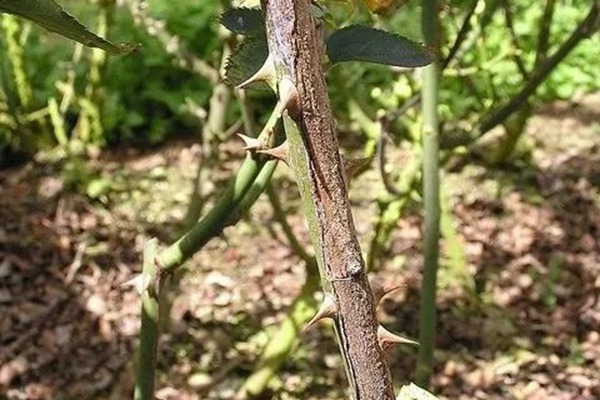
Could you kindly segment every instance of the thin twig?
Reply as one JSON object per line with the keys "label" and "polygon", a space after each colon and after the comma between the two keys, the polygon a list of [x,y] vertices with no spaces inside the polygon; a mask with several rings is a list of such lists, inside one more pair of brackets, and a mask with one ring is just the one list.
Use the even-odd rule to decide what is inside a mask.
{"label": "thin twig", "polygon": [[481,123],[476,138],[480,138],[495,127],[501,123],[526,103],[527,99],[532,95],[551,73],[581,41],[589,37],[600,28],[600,1],[595,1],[588,14],[556,52],[539,65],[531,75],[525,86],[503,106],[496,110]]}
{"label": "thin twig", "polygon": [[509,33],[512,44],[514,48],[511,53],[514,61],[520,73],[524,80],[528,79],[530,74],[529,74],[519,53],[519,49],[521,48],[514,26],[513,15],[508,0],[501,0],[502,6],[504,11],[505,19],[505,23]]}
{"label": "thin twig", "polygon": [[555,9],[556,0],[547,0],[542,17],[541,16],[540,27],[536,51],[536,57],[534,65],[538,65],[547,58],[548,50],[549,50],[550,32]]}
{"label": "thin twig", "polygon": [[396,186],[385,169],[386,163],[386,144],[389,139],[388,137],[390,120],[384,117],[379,119],[380,133],[377,148],[377,163],[382,182],[387,192],[396,197],[403,197],[411,190],[401,190]]}
{"label": "thin twig", "polygon": [[[444,71],[450,64],[454,60],[460,59],[466,50],[471,48],[471,44],[465,48],[462,47],[468,38],[472,28],[470,21],[477,8],[477,3],[482,0],[474,0],[469,8],[462,25],[448,54],[441,63],[440,73]],[[388,114],[388,119],[393,120],[399,118],[409,110],[416,106],[420,105],[421,101],[421,93],[419,92],[404,102],[401,108]],[[497,8],[495,3],[487,8],[486,9],[486,13],[483,15],[479,31],[482,31],[492,19],[492,17]]]}
{"label": "thin twig", "polygon": [[441,69],[443,70],[447,67],[457,54],[463,43],[466,39],[472,28],[471,20],[476,10],[480,0],[473,0],[470,6],[464,19],[460,29],[450,50],[444,60],[441,64]]}

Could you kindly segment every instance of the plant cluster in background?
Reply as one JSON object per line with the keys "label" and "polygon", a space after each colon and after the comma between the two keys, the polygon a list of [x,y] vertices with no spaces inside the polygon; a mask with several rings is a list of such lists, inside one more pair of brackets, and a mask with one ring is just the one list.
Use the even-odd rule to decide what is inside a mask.
{"label": "plant cluster in background", "polygon": [[[118,37],[125,41],[140,44],[143,50],[130,57],[113,56],[100,60],[93,55],[98,51],[62,39],[56,35],[48,35],[40,28],[29,22],[2,13],[0,43],[0,153],[5,157],[17,153],[33,154],[37,150],[48,149],[73,139],[100,146],[122,144],[156,144],[170,137],[193,133],[197,131],[204,117],[204,108],[210,95],[210,84],[201,76],[181,67],[160,41],[143,28],[135,24],[129,8],[135,0],[118,5],[111,2],[94,3],[75,1],[68,6],[85,23],[99,32],[107,31],[111,37]],[[219,26],[213,21],[219,6],[219,1],[203,1],[189,2],[177,7],[170,7],[167,1],[149,1],[146,13],[157,18],[159,27],[174,32],[183,46],[198,57],[211,62],[218,59],[221,44],[216,32]],[[89,135],[77,128],[82,111],[87,110],[96,116],[93,124],[98,124],[95,134]],[[92,85],[95,85],[92,104],[88,101]],[[58,105],[58,113],[53,117],[53,104]],[[57,128],[56,116],[65,124]],[[0,164],[5,164],[10,160],[2,158]]]}
{"label": "plant cluster in background", "polygon": [[[74,1],[69,6],[86,25],[108,31],[109,36],[140,44],[143,50],[130,57],[94,59],[94,51],[50,35],[41,35],[41,28],[6,15],[2,16],[0,50],[0,165],[10,164],[10,157],[20,153],[27,157],[39,150],[51,148],[69,139],[76,139],[99,146],[123,144],[153,145],[170,138],[197,132],[204,121],[212,87],[211,81],[181,65],[168,46],[179,46],[214,68],[218,68],[223,44],[215,18],[221,5],[215,0],[190,1],[177,7],[164,0],[151,0],[143,12],[155,19],[159,27],[136,24],[130,11],[138,0],[125,0],[117,3]],[[446,55],[466,15],[474,7],[465,44],[445,70],[441,89],[442,119],[466,129],[472,128],[478,118],[515,93],[527,78],[519,69],[519,63],[529,72],[535,64],[540,22],[544,13],[544,2],[531,3],[523,0],[469,1],[454,0],[446,3],[442,9],[444,48],[438,50],[441,56]],[[412,72],[394,71],[382,66],[355,63],[333,67],[328,73],[333,105],[344,129],[354,131],[359,120],[355,113],[357,105],[371,120],[380,113],[394,111],[418,91],[418,77]],[[597,89],[600,81],[594,59],[600,38],[595,37],[581,43],[565,61],[557,67],[537,92],[538,100],[566,99]],[[352,1],[319,2],[330,28],[375,20],[376,25],[393,32],[401,31],[413,40],[421,40],[419,21],[420,4],[410,1],[401,5],[402,11],[372,17]],[[553,52],[584,16],[588,6],[580,2],[558,1],[554,7],[547,51]],[[177,43],[163,43],[154,36],[157,28],[169,32]],[[87,111],[94,118],[88,118],[88,127],[81,125],[81,113]],[[97,82],[93,82],[94,67],[99,75]],[[96,85],[90,99],[89,85]],[[256,2],[241,2],[247,8]],[[58,114],[52,112],[54,105],[58,106]],[[102,29],[102,17],[107,25]]]}

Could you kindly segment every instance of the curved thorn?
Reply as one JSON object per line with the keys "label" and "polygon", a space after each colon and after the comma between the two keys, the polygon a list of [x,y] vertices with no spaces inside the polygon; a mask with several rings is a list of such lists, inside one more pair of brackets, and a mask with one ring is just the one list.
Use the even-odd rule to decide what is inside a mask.
{"label": "curved thorn", "polygon": [[240,133],[236,134],[243,140],[245,145],[244,149],[247,150],[257,150],[262,148],[262,143],[259,139],[251,137],[248,136]]}
{"label": "curved thorn", "polygon": [[355,175],[367,167],[374,157],[366,157],[354,159],[350,159],[343,155],[341,155],[343,164],[345,171],[344,171],[348,180],[352,179]]}
{"label": "curved thorn", "polygon": [[287,164],[288,162],[288,145],[286,140],[283,143],[276,147],[268,149],[263,149],[257,150],[257,153],[267,155],[271,157],[282,161]]}
{"label": "curved thorn", "polygon": [[259,69],[257,72],[245,81],[235,87],[237,89],[242,89],[246,86],[252,83],[260,82],[264,82],[268,84],[271,88],[275,88],[276,74],[276,70],[274,61],[270,54],[269,54],[263,65]]}
{"label": "curved thorn", "polygon": [[315,315],[306,325],[303,329],[305,331],[307,330],[318,322],[326,318],[335,318],[337,314],[337,305],[334,297],[326,293],[320,308]]}
{"label": "curved thorn", "polygon": [[407,286],[404,284],[386,283],[382,278],[375,276],[369,277],[369,281],[373,294],[375,304],[380,303],[383,298],[389,294]]}
{"label": "curved thorn", "polygon": [[379,325],[377,333],[379,344],[382,349],[386,349],[393,345],[400,344],[409,344],[419,346],[419,343],[411,339],[393,333],[389,331],[381,325]]}
{"label": "curved thorn", "polygon": [[298,104],[299,94],[296,86],[293,81],[290,77],[285,76],[280,80],[278,88],[279,100],[279,104],[282,108],[282,111],[285,110],[293,111],[298,108]]}
{"label": "curved thorn", "polygon": [[148,274],[140,273],[131,279],[121,284],[120,286],[125,287],[133,287],[139,295],[141,295],[148,290],[151,284],[152,279]]}

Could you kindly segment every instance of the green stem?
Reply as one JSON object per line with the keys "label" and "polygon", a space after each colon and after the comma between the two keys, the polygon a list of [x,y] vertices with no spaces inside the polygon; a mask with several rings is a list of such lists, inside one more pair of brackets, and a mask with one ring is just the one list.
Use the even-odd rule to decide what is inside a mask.
{"label": "green stem", "polygon": [[160,267],[167,271],[172,272],[186,261],[191,256],[201,248],[212,238],[219,234],[223,228],[227,226],[231,221],[230,214],[232,209],[236,209],[252,185],[264,165],[264,161],[257,161],[249,154],[234,179],[230,184],[228,188],[208,214],[197,223],[177,241],[160,253],[158,260]]}
{"label": "green stem", "polygon": [[246,92],[243,90],[237,90],[236,93],[238,99],[238,103],[240,107],[240,111],[242,118],[244,129],[246,135],[250,135],[254,132],[256,132],[256,124],[254,119],[252,115],[252,110],[248,100]]}
{"label": "green stem", "polygon": [[[262,158],[248,154],[238,173],[225,192],[209,213],[191,228],[179,239],[161,253],[158,260],[160,267],[171,273],[180,266],[192,255],[196,252],[209,240],[220,233],[222,229],[232,223],[231,212],[239,209],[245,197],[252,187],[261,170],[268,163],[272,169],[274,161],[266,161]],[[258,139],[264,141],[272,137],[279,119],[278,115],[272,115]]]}
{"label": "green stem", "polygon": [[[256,190],[251,192],[252,187],[257,188],[257,182],[262,182],[263,190],[276,165],[276,161],[268,161],[256,160],[249,154],[237,174],[226,191],[208,214],[177,241],[159,254],[152,252],[152,258],[145,250],[143,275],[151,283],[151,287],[161,287],[161,293],[166,278],[195,253],[201,249],[208,241],[219,234],[226,225],[234,223],[230,216],[231,210],[239,209],[244,203],[246,208],[252,204],[246,199],[250,192],[253,200],[257,198]],[[159,294],[152,294],[152,290],[145,290],[142,296],[142,328],[140,332],[140,353],[136,383],[135,400],[153,400],[157,345],[160,332]],[[159,273],[153,268],[161,267]]]}
{"label": "green stem", "polygon": [[[154,400],[155,375],[159,332],[159,294],[152,290],[145,290],[142,296],[142,308],[139,351],[137,363],[137,371],[134,400]],[[155,257],[158,246],[158,239],[152,239],[146,245],[144,249],[142,276],[153,281],[156,275]]]}
{"label": "green stem", "polygon": [[[416,378],[417,383],[423,387],[427,386],[432,372],[433,358],[433,348],[436,320],[436,291],[439,250],[440,220],[439,138],[438,93],[438,84],[439,78],[438,67],[435,63],[424,68],[422,96],[423,102],[422,108],[423,120],[422,140],[423,146],[423,190],[425,213],[424,220],[424,268],[421,294],[419,350]],[[422,17],[424,37],[427,45],[436,48],[439,41],[439,17],[437,0],[423,0],[423,13]]]}

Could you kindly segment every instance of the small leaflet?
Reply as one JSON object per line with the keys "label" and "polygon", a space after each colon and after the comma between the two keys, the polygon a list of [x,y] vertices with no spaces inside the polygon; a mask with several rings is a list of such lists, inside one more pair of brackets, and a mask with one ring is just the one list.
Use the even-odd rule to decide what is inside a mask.
{"label": "small leaflet", "polygon": [[428,49],[404,37],[370,27],[359,25],[353,25],[334,32],[327,41],[327,54],[331,63],[354,61],[360,61],[408,68],[423,67],[433,62],[434,58]]}
{"label": "small leaflet", "polygon": [[115,44],[95,34],[89,30],[68,13],[54,0],[0,0],[0,13],[6,13],[15,15],[29,20],[51,32],[56,33],[81,43],[87,46],[99,48],[111,53],[118,54],[128,53],[140,47],[135,44]]}

